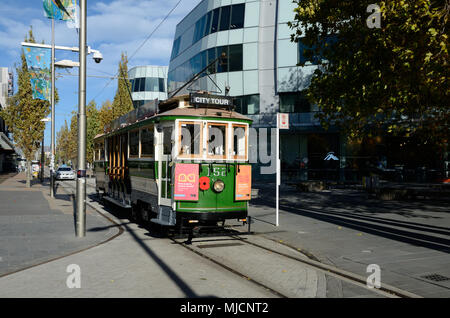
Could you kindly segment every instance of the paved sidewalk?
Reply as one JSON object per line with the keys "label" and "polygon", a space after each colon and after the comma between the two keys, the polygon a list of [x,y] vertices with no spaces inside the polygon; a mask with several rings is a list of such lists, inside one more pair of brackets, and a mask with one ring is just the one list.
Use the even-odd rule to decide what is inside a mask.
{"label": "paved sidewalk", "polygon": [[72,197],[59,189],[54,198],[50,198],[48,181],[41,185],[38,180],[33,181],[32,188],[26,188],[25,181],[25,173],[7,175],[0,184],[0,277],[9,273],[19,270],[96,245],[111,238],[118,233],[118,229],[106,227],[111,223],[106,219],[91,209],[87,209],[87,214],[86,218],[88,235],[84,238],[76,238],[75,233],[74,210]]}
{"label": "paved sidewalk", "polygon": [[[347,189],[336,189],[319,192],[300,192],[291,187],[282,186],[280,192],[280,227],[275,227],[275,209],[274,184],[254,185],[261,190],[259,198],[251,201],[249,213],[253,218],[252,230],[264,236],[284,243],[299,249],[324,263],[364,276],[370,275],[366,271],[369,264],[380,265],[382,282],[389,284],[425,297],[450,297],[450,209],[447,201],[425,200],[393,201],[384,201],[368,197],[365,192]],[[337,288],[345,294],[346,288],[336,280]]]}
{"label": "paved sidewalk", "polygon": [[[103,212],[117,224],[110,223],[99,230],[117,229],[120,225],[125,232],[106,243],[69,256],[15,273],[0,278],[0,297],[120,297],[203,297],[240,298],[248,297],[255,298],[269,298],[276,297],[271,292],[235,274],[228,271],[169,240],[149,235],[148,231],[133,223],[118,213]],[[80,288],[69,288],[73,271],[71,266],[76,265],[80,270]],[[104,212],[103,207],[87,197],[88,202]],[[94,235],[88,231],[87,237]]]}

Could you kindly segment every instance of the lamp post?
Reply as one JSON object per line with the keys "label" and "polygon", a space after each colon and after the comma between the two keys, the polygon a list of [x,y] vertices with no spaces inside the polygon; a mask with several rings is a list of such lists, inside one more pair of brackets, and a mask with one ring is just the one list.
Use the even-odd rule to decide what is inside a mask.
{"label": "lamp post", "polygon": [[[79,93],[78,128],[78,163],[76,193],[76,237],[85,237],[86,189],[86,55],[93,53],[93,58],[96,63],[100,63],[103,57],[100,51],[92,49],[86,45],[86,0],[80,0],[80,20],[79,43],[79,47],[73,47],[55,46],[53,35],[52,38],[52,45],[23,42],[21,44],[25,46],[31,46],[45,48],[52,48],[52,53],[55,49],[79,52],[79,63],[71,61],[65,60],[59,62],[55,62],[53,53],[52,55],[52,70],[54,70],[55,65],[59,67],[79,67]],[[52,103],[52,159],[54,155],[54,103]],[[54,71],[52,71],[52,93],[54,86]],[[53,196],[53,181],[51,177],[51,193]],[[52,102],[54,100],[54,94],[52,94]]]}
{"label": "lamp post", "polygon": [[51,82],[52,80],[51,89],[51,147],[50,170],[50,193],[51,197],[54,197],[54,179],[53,175],[54,171],[55,144],[55,46],[54,23],[54,19],[52,19],[52,34],[51,57]]}
{"label": "lamp post", "polygon": [[[40,177],[42,183],[43,181],[44,176],[45,160],[44,143],[44,137],[45,133],[44,132],[42,140],[41,155],[41,168]],[[51,118],[44,118],[40,120],[43,122],[47,122],[51,121]],[[50,176],[51,178],[51,175]]]}
{"label": "lamp post", "polygon": [[80,0],[80,20],[79,43],[79,89],[78,94],[79,98],[78,115],[78,164],[76,188],[76,237],[84,237],[86,234],[85,218],[86,214],[86,0]]}

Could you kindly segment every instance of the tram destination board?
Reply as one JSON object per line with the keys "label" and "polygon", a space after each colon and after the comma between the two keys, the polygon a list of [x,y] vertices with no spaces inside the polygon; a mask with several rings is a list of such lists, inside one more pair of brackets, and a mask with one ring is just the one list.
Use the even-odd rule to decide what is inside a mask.
{"label": "tram destination board", "polygon": [[190,103],[196,107],[201,106],[205,106],[213,108],[226,108],[231,110],[233,107],[233,98],[228,96],[213,95],[205,94],[194,93],[190,93]]}

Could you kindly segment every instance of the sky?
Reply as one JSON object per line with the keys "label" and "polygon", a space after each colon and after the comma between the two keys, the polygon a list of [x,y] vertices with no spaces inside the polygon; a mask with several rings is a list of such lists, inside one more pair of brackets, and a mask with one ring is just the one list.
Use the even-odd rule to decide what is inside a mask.
{"label": "sky", "polygon": [[[144,42],[156,27],[180,0],[107,0],[99,1],[87,0],[87,44],[93,49],[99,50],[103,55],[103,61],[98,64],[94,62],[91,54],[87,56],[86,104],[95,99],[98,109],[105,100],[113,100],[117,87],[117,79],[110,80],[117,73],[122,51],[129,57],[128,68],[143,65],[168,65],[176,26],[201,0],[182,0],[176,8],[145,44],[139,49]],[[15,69],[20,66],[21,45],[32,25],[33,33],[36,41],[51,45],[51,20],[44,16],[42,0],[0,0],[0,67],[7,67],[14,72],[15,81],[14,89],[17,93],[17,77]],[[64,124],[65,119],[70,126],[71,113],[78,110],[78,68],[71,69],[56,69],[57,78],[55,87],[58,91],[60,101],[55,107],[55,129],[57,133]],[[73,47],[79,45],[79,36],[76,29],[68,27],[65,21],[55,20],[55,45]],[[78,53],[60,50],[55,50],[56,61],[66,59],[78,61]],[[51,126],[48,121],[45,128],[44,144],[49,147],[51,138]]]}

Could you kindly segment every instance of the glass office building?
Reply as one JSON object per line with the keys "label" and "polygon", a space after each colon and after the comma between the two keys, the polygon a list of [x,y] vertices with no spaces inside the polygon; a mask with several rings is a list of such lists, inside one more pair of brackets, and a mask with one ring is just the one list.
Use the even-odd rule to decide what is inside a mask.
{"label": "glass office building", "polygon": [[156,99],[163,100],[167,99],[167,82],[168,66],[137,66],[130,69],[128,73],[128,77],[131,83],[131,91],[134,107],[136,108],[148,102]]}
{"label": "glass office building", "polygon": [[[295,4],[290,0],[203,0],[177,25],[169,67],[168,80],[169,95],[224,52],[228,58],[221,63],[209,67],[208,76],[204,75],[198,80],[190,85],[190,89],[199,89],[222,95],[225,94],[225,87],[229,86],[229,95],[235,97],[237,111],[247,115],[253,119],[252,128],[272,128],[276,126],[276,112],[290,113],[290,130],[281,130],[281,153],[283,176],[305,179],[315,178],[320,179],[324,177],[322,172],[333,164],[344,165],[345,159],[331,164],[323,160],[331,150],[339,159],[344,153],[344,146],[341,141],[341,137],[337,132],[323,130],[314,116],[317,111],[316,107],[307,101],[302,92],[309,84],[313,73],[316,68],[315,61],[309,61],[302,68],[296,65],[303,58],[301,45],[290,41],[290,36],[293,32],[286,23],[293,20]],[[187,93],[189,90],[184,89],[177,94]]]}

